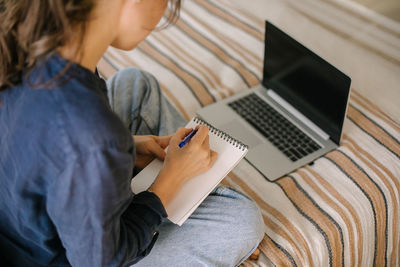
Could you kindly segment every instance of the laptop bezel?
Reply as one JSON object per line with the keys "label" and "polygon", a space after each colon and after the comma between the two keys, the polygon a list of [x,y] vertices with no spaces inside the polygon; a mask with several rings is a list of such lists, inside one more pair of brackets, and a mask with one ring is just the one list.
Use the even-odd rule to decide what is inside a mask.
{"label": "laptop bezel", "polygon": [[[302,44],[298,41],[277,27],[267,20],[265,22],[265,27],[264,54],[264,65],[263,74],[262,85],[269,90],[272,90],[281,97],[286,100],[284,95],[279,94],[269,82],[265,74],[266,69],[267,49],[267,39],[268,27],[273,27],[275,31],[280,32],[284,38],[289,38],[291,42],[295,43],[299,48],[305,51],[310,54],[313,58],[317,58],[321,63],[325,64],[335,71],[338,76],[343,80],[344,85],[342,89],[344,90],[346,99],[346,103],[344,107],[344,112],[339,124],[335,125],[340,131],[336,134],[334,133],[319,123],[314,121],[311,116],[305,116],[310,120],[317,125],[325,132],[329,134],[330,138],[335,144],[339,145],[343,135],[343,130],[344,122],[347,112],[349,103],[349,98],[351,90],[351,78],[345,74],[336,67],[331,64],[320,56],[315,53],[310,49]],[[306,115],[300,108],[294,106],[294,108],[300,112],[301,114]]]}

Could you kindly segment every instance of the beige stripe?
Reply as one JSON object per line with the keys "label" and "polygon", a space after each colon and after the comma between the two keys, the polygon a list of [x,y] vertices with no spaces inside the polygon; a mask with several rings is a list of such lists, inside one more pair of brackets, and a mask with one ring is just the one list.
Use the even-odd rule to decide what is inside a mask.
{"label": "beige stripe", "polygon": [[[253,199],[254,199],[259,206],[264,210],[275,218],[283,225],[287,228],[290,233],[292,237],[296,239],[297,243],[293,241],[293,239],[285,233],[287,232],[277,225],[275,225],[274,232],[275,232],[285,238],[288,242],[294,246],[293,249],[294,252],[301,263],[301,266],[313,266],[312,258],[309,246],[308,245],[303,236],[297,229],[284,215],[274,208],[267,203],[261,198],[245,183],[236,175],[232,171],[229,175],[233,182],[240,186],[243,191]],[[301,254],[302,249],[306,252],[306,260]],[[268,217],[266,217],[269,222],[265,224],[270,228],[271,228],[269,224],[270,220]],[[298,247],[297,242],[301,245],[302,248]]]}
{"label": "beige stripe", "polygon": [[397,59],[371,46],[366,44],[360,40],[355,39],[352,35],[342,32],[339,31],[333,27],[326,23],[306,13],[300,9],[295,6],[292,6],[295,10],[310,20],[314,22],[339,36],[340,36],[351,41],[359,46],[371,51],[380,56],[393,63],[393,64],[400,65],[400,60]]}
{"label": "beige stripe", "polygon": [[[344,141],[349,142],[349,144],[342,144],[350,150],[356,155],[371,169],[378,175],[380,179],[385,185],[389,191],[392,200],[391,202],[393,206],[393,210],[392,233],[398,236],[393,238],[392,251],[397,251],[399,248],[398,240],[399,236],[398,232],[399,206],[396,196],[399,196],[400,192],[400,184],[398,180],[388,168],[387,168],[366,151],[357,145],[355,141],[346,135],[344,135]],[[389,176],[391,180],[394,184],[396,189],[395,193],[391,184],[387,180],[387,178],[378,168],[374,167],[377,166],[381,169]],[[391,263],[395,264],[396,260],[395,257],[397,253],[391,253]],[[373,165],[363,158],[361,155],[365,156],[370,161],[376,166]]]}
{"label": "beige stripe", "polygon": [[98,69],[102,76],[104,76],[104,78],[108,79],[112,76],[118,71],[111,65],[102,57],[99,62],[97,66]]}
{"label": "beige stripe", "polygon": [[252,267],[253,266],[250,262],[249,264],[249,260],[248,259],[239,266],[241,267]]}
{"label": "beige stripe", "polygon": [[233,89],[223,84],[219,76],[215,74],[215,71],[195,57],[194,57],[188,53],[176,42],[166,34],[161,32],[160,33],[160,34],[164,40],[165,39],[168,43],[170,43],[175,47],[181,47],[180,51],[188,58],[204,69],[206,70],[207,74],[211,76],[219,87],[228,91],[229,95],[233,95],[235,92]]}
{"label": "beige stripe", "polygon": [[[264,65],[263,54],[262,57],[260,57],[255,53],[241,45],[242,43],[243,42],[238,42],[234,40],[232,40],[232,42],[230,44],[235,47],[237,51],[241,51],[246,50],[245,54],[243,55],[248,56],[249,56],[253,59],[255,63],[253,64],[257,64],[259,65],[258,67],[256,66],[260,74],[262,74]],[[264,47],[262,51],[258,51],[262,53],[264,51]]]}
{"label": "beige stripe", "polygon": [[249,21],[250,21],[258,27],[258,28],[263,29],[265,28],[265,21],[261,19],[260,19],[253,14],[251,14],[244,9],[241,9],[232,4],[228,7],[234,10],[239,14]]}
{"label": "beige stripe", "polygon": [[[115,50],[111,52],[107,52],[106,55],[109,60],[114,63],[116,63],[124,68],[128,67],[137,66],[138,66],[133,60],[130,56],[124,56],[121,51]],[[121,60],[120,57],[118,57],[114,54],[118,54],[124,57],[124,60]]]}
{"label": "beige stripe", "polygon": [[[301,176],[306,183],[324,200],[326,204],[337,212],[343,220],[348,230],[350,257],[350,266],[355,266],[355,254],[357,251],[352,252],[353,248],[355,251],[355,242],[354,233],[350,218],[347,215],[340,206],[333,201],[328,195],[321,190],[303,170],[298,170],[296,173]],[[357,266],[361,266],[361,256],[359,252],[359,257]],[[362,234],[360,231],[358,237],[362,239]]]}
{"label": "beige stripe", "polygon": [[184,117],[186,120],[190,120],[191,118],[191,116],[189,116],[183,107],[178,100],[169,90],[168,88],[161,83],[159,82],[161,88],[163,92],[172,102],[175,106],[180,112]]}
{"label": "beige stripe", "polygon": [[204,7],[204,8],[227,21],[233,25],[253,36],[258,39],[263,41],[264,39],[264,35],[256,30],[243,23],[236,18],[229,14],[217,8],[211,4],[206,1],[202,1],[194,0],[197,4]]}
{"label": "beige stripe", "polygon": [[[380,38],[379,40],[380,43],[386,44],[386,45],[391,47],[396,50],[399,51],[399,46],[395,43],[388,40],[388,38]],[[354,33],[353,32],[348,34],[343,32],[341,33],[346,34],[349,36],[353,37]],[[359,30],[366,30],[363,28],[359,28],[355,30],[361,31]],[[380,37],[377,36],[373,36],[370,38],[374,38],[375,39]],[[355,41],[355,39],[351,38],[351,40]],[[382,53],[385,53],[387,51],[382,51]],[[376,24],[376,22],[373,23],[378,26],[380,26]],[[295,9],[298,9],[298,7],[295,7]],[[396,33],[392,32],[396,35],[398,34]],[[308,14],[311,16],[312,16],[310,13]],[[364,43],[364,41],[360,41],[363,43]],[[322,7],[322,5],[318,6],[321,7]],[[305,11],[308,12],[309,12],[309,10]],[[327,2],[329,1],[325,1],[325,3]],[[314,18],[317,19],[319,18]],[[389,38],[392,39],[394,38]],[[313,8],[312,6],[311,8]],[[358,25],[360,25],[359,23]],[[374,26],[373,24],[372,26]],[[392,37],[391,35],[390,37]]]}
{"label": "beige stripe", "polygon": [[377,106],[370,101],[354,90],[352,90],[351,101],[355,102],[376,116],[384,121],[397,131],[400,132],[400,126],[393,120],[383,111]]}
{"label": "beige stripe", "polygon": [[275,266],[293,266],[293,265],[287,255],[286,255],[274,244],[269,236],[265,235],[264,239],[260,242],[259,248]]}
{"label": "beige stripe", "polygon": [[284,190],[291,200],[305,213],[315,222],[319,225],[319,226],[325,233],[328,239],[331,248],[332,256],[332,266],[340,266],[342,263],[342,246],[339,231],[332,221],[328,219],[326,215],[321,212],[310,200],[310,199],[306,197],[304,193],[299,190],[294,182],[289,177],[285,177],[278,180],[277,183],[281,185]]}
{"label": "beige stripe", "polygon": [[146,40],[139,45],[140,49],[149,56],[157,61],[165,67],[170,70],[187,83],[190,88],[195,94],[198,98],[201,104],[205,106],[214,102],[208,91],[206,89],[200,82],[187,72],[178,66],[173,62],[151,46],[150,46]]}
{"label": "beige stripe", "polygon": [[[363,248],[363,235],[361,223],[360,219],[356,211],[352,205],[330,184],[316,172],[312,169],[305,165],[305,169],[311,173],[315,178],[317,178],[319,183],[333,196],[344,206],[345,206],[350,213],[353,219],[353,221],[356,227],[356,229],[358,240],[358,250],[355,252],[358,253],[358,258],[357,265],[351,264],[349,265],[352,266],[361,266],[362,262]],[[350,250],[354,248],[355,247],[351,244],[355,241],[352,241],[350,246]],[[351,255],[351,263],[353,257],[352,253],[350,251]]]}
{"label": "beige stripe", "polygon": [[377,27],[384,31],[393,35],[397,37],[398,38],[400,38],[400,34],[396,32],[389,28],[385,27],[385,25],[378,24],[377,22],[370,19],[350,9],[348,9],[344,7],[335,1],[324,1],[324,3],[326,3],[339,9],[350,15],[370,24],[372,24]]}
{"label": "beige stripe", "polygon": [[[175,96],[170,92],[168,88],[159,81],[160,87],[163,92],[181,113],[185,118],[185,119],[189,120],[190,118],[186,111]],[[111,60],[125,67],[130,66],[139,66],[132,58],[128,56],[124,58],[124,62],[120,62],[122,61],[118,59],[120,58],[114,56],[113,53],[107,53],[107,57],[111,58]]]}
{"label": "beige stripe", "polygon": [[348,116],[354,121],[363,129],[370,134],[376,139],[378,140],[387,147],[391,149],[397,156],[400,156],[400,146],[396,141],[380,128],[371,122],[368,118],[351,106],[349,106],[348,109]]}
{"label": "beige stripe", "polygon": [[[188,14],[192,17],[190,18],[194,20],[199,24],[202,25],[207,31],[209,33],[217,38],[225,45],[233,50],[239,55],[255,67],[259,72],[260,73],[262,73],[263,69],[263,60],[256,55],[251,51],[238,43],[237,42],[226,35],[216,31],[202,20],[198,19],[195,15],[187,10],[184,12]],[[253,60],[248,57],[251,56],[257,60]],[[237,48],[233,47],[234,43],[235,44],[239,47]]]}
{"label": "beige stripe", "polygon": [[350,177],[352,177],[363,190],[369,197],[373,204],[376,216],[377,240],[375,240],[377,253],[376,258],[376,266],[384,266],[386,257],[385,253],[386,243],[385,239],[386,221],[386,212],[385,203],[382,195],[375,184],[357,167],[354,163],[341,153],[337,151],[334,151],[326,155],[327,157],[334,161],[346,171]]}
{"label": "beige stripe", "polygon": [[202,35],[192,29],[187,25],[182,22],[180,19],[175,25],[188,35],[195,39],[200,45],[213,52],[215,56],[216,56],[221,60],[226,63],[226,65],[230,66],[236,70],[246,81],[250,85],[248,86],[252,87],[259,84],[260,82],[257,77],[246,68],[238,61],[231,57],[223,50],[221,48],[210,41]]}
{"label": "beige stripe", "polygon": [[[176,49],[180,46],[175,46],[176,44],[171,39],[165,38],[166,35],[161,38],[154,34],[153,37],[155,39],[161,44],[165,46],[170,52],[174,54],[175,58],[179,59],[180,61],[185,63],[194,69],[212,86],[216,89],[218,85],[212,80],[211,80],[207,74],[213,72],[209,69],[206,69],[206,72],[202,70],[199,66],[203,65],[205,64],[201,64],[198,60],[191,56],[182,49]],[[225,98],[227,95],[223,92],[219,90],[216,90],[222,98]],[[190,62],[191,59],[194,64]],[[163,39],[167,39],[164,42]],[[226,87],[223,89],[227,89]],[[171,43],[171,45],[168,44]]]}
{"label": "beige stripe", "polygon": [[[186,120],[190,120],[191,116],[189,116],[184,108],[180,103],[179,101],[164,84],[159,81],[158,82],[162,91],[169,99],[171,101],[184,117]],[[133,66],[138,66],[138,64],[136,63],[130,58],[129,62],[130,61],[132,65]]]}

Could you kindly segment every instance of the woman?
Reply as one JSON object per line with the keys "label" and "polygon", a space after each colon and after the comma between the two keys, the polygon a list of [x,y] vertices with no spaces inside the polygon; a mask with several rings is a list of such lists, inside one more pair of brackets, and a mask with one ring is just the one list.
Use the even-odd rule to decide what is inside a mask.
{"label": "woman", "polygon": [[[35,1],[1,0],[0,5],[1,30],[0,35],[0,176],[2,184],[0,191],[0,249],[3,259],[11,265],[24,266],[63,265],[86,266],[123,266],[136,263],[140,266],[186,266],[190,265],[221,266],[234,266],[246,259],[257,246],[263,235],[260,212],[252,200],[240,193],[225,187],[220,187],[213,191],[181,228],[169,222],[164,208],[187,180],[209,169],[218,155],[208,147],[208,128],[203,126],[184,148],[178,149],[178,144],[192,129],[179,128],[173,135],[169,135],[185,122],[175,109],[162,97],[158,83],[151,74],[135,69],[127,69],[117,74],[105,84],[96,74],[96,65],[109,45],[126,50],[132,49],[156,27],[168,5],[168,0],[39,0]],[[133,171],[145,167],[156,156],[164,161],[164,165],[153,185],[145,192],[133,196],[129,186]],[[174,20],[179,10],[180,0],[170,1],[170,21]],[[169,145],[167,155],[163,150]]]}

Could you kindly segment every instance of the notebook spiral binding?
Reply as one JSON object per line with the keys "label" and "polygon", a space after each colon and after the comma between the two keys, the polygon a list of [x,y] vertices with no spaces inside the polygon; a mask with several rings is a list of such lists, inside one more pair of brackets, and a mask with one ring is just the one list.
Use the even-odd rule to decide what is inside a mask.
{"label": "notebook spiral binding", "polygon": [[208,123],[201,119],[197,117],[195,117],[194,120],[195,123],[206,125],[209,129],[211,133],[215,133],[217,136],[233,145],[243,151],[247,150],[248,148],[249,147],[238,140],[234,138],[228,134],[214,127]]}

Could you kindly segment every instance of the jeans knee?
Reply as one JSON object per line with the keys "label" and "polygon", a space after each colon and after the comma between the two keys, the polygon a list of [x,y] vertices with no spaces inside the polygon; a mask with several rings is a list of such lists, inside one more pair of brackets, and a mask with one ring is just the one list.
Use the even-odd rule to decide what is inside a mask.
{"label": "jeans knee", "polygon": [[132,83],[130,81],[140,73],[140,69],[139,69],[135,67],[128,67],[117,72],[112,76],[108,79],[107,83],[119,84],[123,83],[122,84]]}
{"label": "jeans knee", "polygon": [[[156,78],[152,74],[148,72],[135,67],[129,67],[117,72],[114,76],[111,77],[107,83],[111,86],[118,88],[130,88],[134,90],[139,89],[145,91],[153,91],[151,93],[160,92],[158,82]],[[153,90],[156,88],[158,90]]]}
{"label": "jeans knee", "polygon": [[259,244],[264,236],[264,224],[260,209],[254,200],[237,190],[229,187],[217,187],[212,193],[215,202],[217,202],[219,211],[214,211],[220,215],[217,221],[223,221],[223,228],[221,229],[221,233],[215,233],[215,237],[222,236],[223,237],[217,247],[225,247],[225,251],[221,253],[225,255],[231,255],[230,257],[236,265],[246,259]]}
{"label": "jeans knee", "polygon": [[215,189],[212,193],[228,199],[226,202],[230,204],[225,206],[226,209],[229,205],[231,209],[235,231],[242,236],[246,236],[246,239],[251,242],[252,239],[256,243],[261,241],[264,235],[264,223],[260,209],[254,200],[253,200],[248,196],[237,190],[229,187],[222,186]]}
{"label": "jeans knee", "polygon": [[264,222],[262,216],[261,211],[257,204],[252,200],[243,200],[247,203],[242,204],[244,205],[246,210],[245,214],[242,215],[248,218],[245,223],[246,225],[242,226],[245,228],[249,227],[250,228],[254,230],[248,233],[249,235],[249,240],[253,240],[254,242],[258,244],[262,239],[264,235]]}
{"label": "jeans knee", "polygon": [[125,75],[129,77],[137,82],[141,82],[142,81],[150,87],[154,87],[154,85],[157,85],[158,88],[158,82],[154,75],[144,70],[134,67],[130,67],[123,70],[123,75]]}

